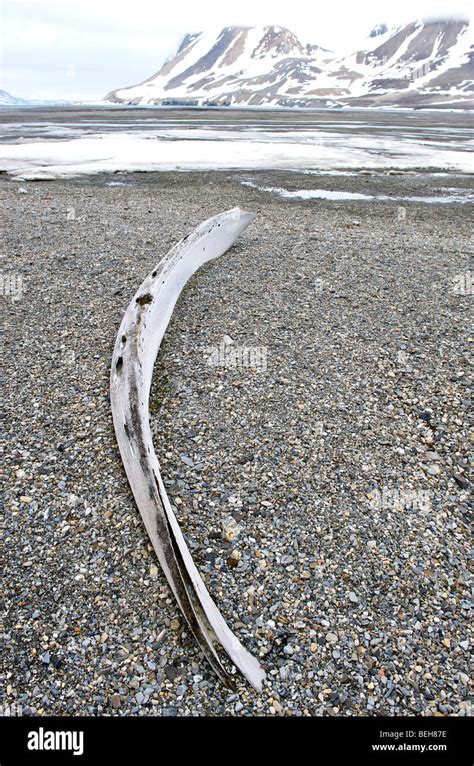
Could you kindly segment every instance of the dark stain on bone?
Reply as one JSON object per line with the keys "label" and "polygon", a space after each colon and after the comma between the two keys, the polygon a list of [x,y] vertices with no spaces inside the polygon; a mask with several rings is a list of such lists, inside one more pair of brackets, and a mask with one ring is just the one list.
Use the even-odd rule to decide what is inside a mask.
{"label": "dark stain on bone", "polygon": [[117,373],[118,372],[120,372],[123,366],[123,357],[121,356],[117,358],[116,365],[115,365]]}
{"label": "dark stain on bone", "polygon": [[143,295],[136,298],[136,302],[141,306],[145,306],[147,304],[151,303],[153,299],[152,295],[149,293],[147,293]]}

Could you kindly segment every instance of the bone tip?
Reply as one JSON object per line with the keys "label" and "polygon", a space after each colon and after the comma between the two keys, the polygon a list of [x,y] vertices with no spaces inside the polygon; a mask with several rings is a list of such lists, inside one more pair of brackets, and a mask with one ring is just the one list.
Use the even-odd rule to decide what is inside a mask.
{"label": "bone tip", "polygon": [[247,676],[247,679],[251,685],[258,693],[262,693],[263,689],[263,683],[266,678],[266,674],[262,667],[259,665],[256,670]]}
{"label": "bone tip", "polygon": [[232,217],[237,220],[244,220],[249,223],[256,218],[256,214],[251,212],[240,209],[238,206],[229,211]]}

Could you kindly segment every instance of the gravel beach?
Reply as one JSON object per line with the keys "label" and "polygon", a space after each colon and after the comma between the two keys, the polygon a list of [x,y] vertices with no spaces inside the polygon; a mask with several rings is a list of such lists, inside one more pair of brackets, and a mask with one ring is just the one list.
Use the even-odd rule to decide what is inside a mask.
{"label": "gravel beach", "polygon": [[[352,199],[344,201],[288,199],[256,188],[317,189],[398,197],[427,197],[467,191],[468,175],[383,173],[331,176],[273,172],[118,174],[66,181],[20,182],[2,177],[4,359],[6,616],[2,648],[3,706],[26,715],[335,715],[340,716],[469,715],[468,662],[470,645],[468,561],[469,324],[472,295],[472,205]],[[139,283],[172,245],[205,218],[237,205],[258,215],[232,250],[200,271],[190,282],[176,308],[156,365],[151,409],[154,439],[168,491],[196,562],[218,607],[246,647],[259,657],[268,674],[261,696],[239,679],[235,694],[218,682],[197,649],[160,571],[129,489],[115,441],[108,395],[110,358],[121,318]],[[250,364],[242,348],[257,349]]]}

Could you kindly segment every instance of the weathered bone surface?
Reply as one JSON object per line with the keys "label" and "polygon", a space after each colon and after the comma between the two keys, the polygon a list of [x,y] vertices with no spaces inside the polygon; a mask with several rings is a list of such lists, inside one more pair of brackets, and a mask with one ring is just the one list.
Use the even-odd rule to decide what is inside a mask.
{"label": "weathered bone surface", "polygon": [[230,686],[234,686],[233,679],[221,662],[217,649],[222,646],[233,662],[256,690],[260,691],[265,674],[259,663],[242,645],[229,628],[209,594],[196,568],[168,499],[160,472],[159,462],[154,450],[149,421],[149,397],[155,359],[178,297],[189,278],[206,262],[225,253],[255,216],[235,208],[205,221],[171,250],[143,282],[126,311],[119,330],[113,354],[111,374],[111,402],[115,431],[123,462],[133,494],[158,558],[179,606],[208,661],[220,678]]}

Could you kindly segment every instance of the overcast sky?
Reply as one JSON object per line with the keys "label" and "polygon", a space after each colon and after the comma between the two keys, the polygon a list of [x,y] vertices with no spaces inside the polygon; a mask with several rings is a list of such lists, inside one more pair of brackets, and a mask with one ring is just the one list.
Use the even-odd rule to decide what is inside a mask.
{"label": "overcast sky", "polygon": [[356,47],[376,23],[396,24],[420,18],[458,15],[468,17],[470,5],[466,0],[402,0],[387,5],[377,0],[335,0],[318,6],[306,0],[242,0],[220,3],[216,0],[182,0],[162,2],[156,0],[0,0],[1,14],[0,43],[0,88],[17,96],[34,99],[99,99],[112,89],[136,83],[152,75],[175,49],[186,32],[218,28],[229,25],[277,24],[287,26],[298,34],[303,43],[316,43],[332,49]]}

